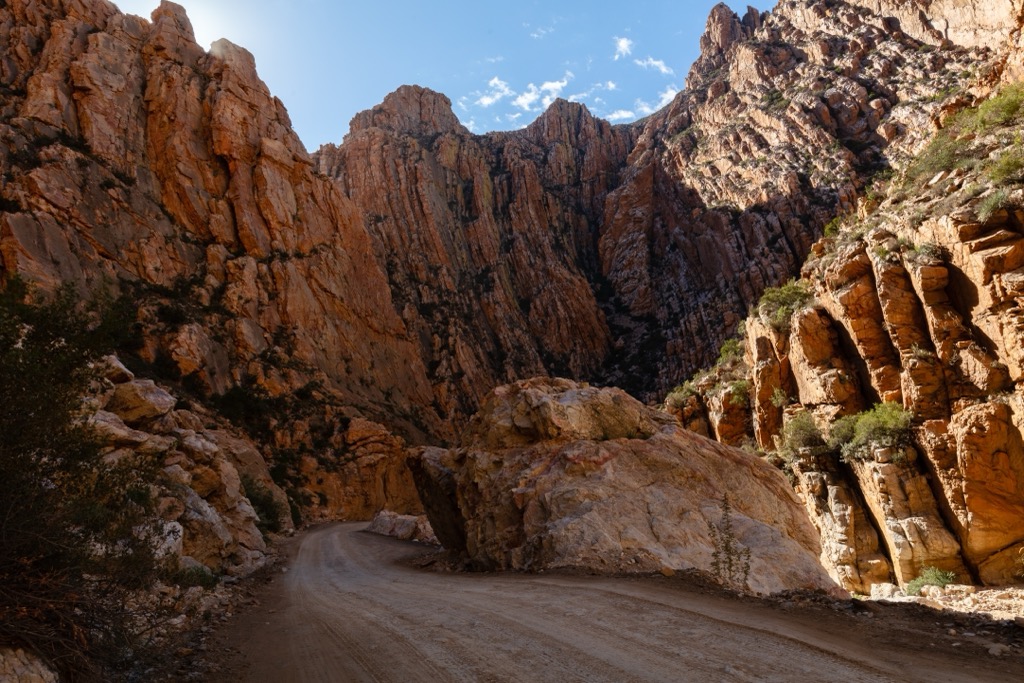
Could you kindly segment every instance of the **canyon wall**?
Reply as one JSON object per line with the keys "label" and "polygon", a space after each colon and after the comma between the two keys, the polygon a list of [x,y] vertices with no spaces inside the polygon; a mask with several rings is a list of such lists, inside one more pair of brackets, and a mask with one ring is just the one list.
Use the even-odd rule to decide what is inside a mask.
{"label": "canyon wall", "polygon": [[[866,592],[873,583],[911,580],[930,565],[985,583],[1013,582],[1024,576],[1024,395],[1020,385],[1024,376],[1024,217],[1020,170],[1024,160],[1018,140],[1024,128],[1024,89],[1011,83],[975,108],[952,102],[940,133],[892,177],[879,181],[873,193],[826,238],[814,245],[801,282],[787,287],[790,303],[783,308],[763,300],[746,326],[744,375],[731,365],[728,382],[748,382],[749,395],[721,410],[721,367],[676,396],[672,405],[693,424],[736,446],[743,442],[774,455],[790,475],[823,536],[823,561],[846,587]],[[855,415],[872,415],[858,433],[841,436],[843,421]],[[898,410],[905,410],[905,436],[896,439]],[[873,405],[892,405],[885,417]],[[860,453],[848,443],[861,437]]]}
{"label": "canyon wall", "polygon": [[[202,51],[182,7],[164,1],[149,20],[121,14],[106,0],[7,0],[0,13],[0,275],[21,275],[44,288],[71,281],[85,294],[109,288],[135,302],[134,341],[120,352],[130,368],[230,417],[253,438],[265,464],[313,517],[363,516],[388,500],[411,502],[411,486],[392,477],[404,443],[449,443],[494,385],[550,373],[620,386],[642,399],[658,396],[710,361],[765,290],[795,276],[831,218],[854,211],[875,174],[910,161],[944,118],[1013,73],[1019,60],[1019,3],[783,1],[770,13],[714,8],[685,89],[666,108],[635,124],[612,127],[579,104],[559,101],[524,130],[473,136],[458,123],[445,96],[409,85],[355,118],[346,140],[309,155],[291,128],[286,109],[258,78],[252,54],[224,40]],[[979,489],[1016,501],[1016,398],[993,402],[977,393],[1008,390],[1020,370],[1018,321],[1005,315],[1017,302],[1017,219],[1009,214],[971,229],[909,221],[905,231],[935,230],[935,241],[960,254],[920,278],[952,301],[935,310],[914,304],[909,323],[898,312],[918,286],[867,251],[846,254],[823,272],[819,307],[798,321],[810,341],[783,352],[786,341],[753,331],[747,336],[789,389],[820,397],[821,419],[866,407],[877,398],[901,399],[935,424],[937,445],[907,471],[864,466],[856,481],[917,482],[896,522],[909,539],[911,517],[936,530],[934,549],[892,569],[902,579],[927,560],[987,577],[1005,576],[1017,531],[997,532],[975,505]],[[715,434],[757,432],[764,446],[781,427],[783,413],[761,399],[752,417],[719,396],[719,412],[734,421],[695,416]],[[877,521],[853,567],[880,574],[900,555],[896,528]],[[969,380],[927,384],[940,374],[934,361],[903,359],[930,339],[943,360],[956,360]],[[864,493],[843,469],[850,519],[885,517],[857,502]],[[998,452],[978,442],[976,424],[1004,429],[1008,446]],[[979,473],[942,475],[954,453]],[[776,388],[755,377],[758,397]],[[915,331],[893,339],[898,324]]]}

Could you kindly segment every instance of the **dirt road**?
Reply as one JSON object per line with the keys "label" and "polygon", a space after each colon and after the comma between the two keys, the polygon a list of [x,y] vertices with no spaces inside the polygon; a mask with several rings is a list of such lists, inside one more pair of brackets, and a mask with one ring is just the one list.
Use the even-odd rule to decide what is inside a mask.
{"label": "dirt road", "polygon": [[883,618],[841,613],[827,608],[791,609],[688,586],[681,581],[554,575],[443,574],[417,570],[407,560],[424,552],[424,547],[366,534],[362,524],[341,524],[316,529],[302,538],[288,572],[273,580],[261,597],[261,605],[235,620],[220,643],[236,653],[215,680],[262,682],[423,682],[572,681],[622,683],[628,681],[925,681],[929,682],[1024,680],[1021,656],[994,658],[978,648],[952,648],[937,625],[916,632],[905,624],[882,624]]}

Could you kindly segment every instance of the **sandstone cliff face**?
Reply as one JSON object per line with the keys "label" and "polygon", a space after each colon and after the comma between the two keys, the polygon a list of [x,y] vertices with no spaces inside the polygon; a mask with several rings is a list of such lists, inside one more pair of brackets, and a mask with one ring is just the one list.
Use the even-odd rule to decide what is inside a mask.
{"label": "sandstone cliff face", "polygon": [[[708,361],[764,289],[796,273],[827,219],[852,208],[870,172],[908,157],[949,112],[940,94],[967,84],[1007,77],[1019,60],[1019,32],[1009,34],[1009,51],[997,54],[1018,4],[932,2],[922,19],[916,3],[785,0],[771,14],[714,9],[686,90],[666,109],[632,126],[609,126],[575,104],[559,102],[524,131],[473,137],[459,125],[443,95],[406,87],[355,119],[346,141],[309,156],[292,130],[284,107],[259,80],[251,54],[222,40],[208,54],[197,46],[183,9],[164,1],[149,20],[121,15],[105,0],[8,0],[0,11],[0,274],[20,274],[44,286],[72,280],[89,292],[106,284],[135,298],[139,332],[133,365],[229,413],[255,437],[268,470],[283,472],[313,516],[369,516],[383,497],[415,505],[398,458],[405,441],[447,443],[493,385],[530,375],[557,373],[621,384],[638,396],[666,389]],[[763,441],[779,431],[784,410],[765,402],[777,387],[819,397],[822,413],[857,410],[879,397],[902,398],[966,435],[942,442],[973,472],[990,456],[974,435],[977,424],[1004,424],[1011,443],[1017,408],[964,410],[1020,372],[1019,325],[1001,316],[1018,295],[1016,239],[1001,227],[990,233],[962,231],[965,244],[950,281],[980,282],[976,315],[953,297],[902,317],[903,303],[917,293],[913,279],[855,247],[826,278],[819,311],[801,319],[798,342],[772,337],[757,342],[765,372],[755,384],[756,418],[722,395],[707,421],[690,405],[691,422],[735,443],[752,427]],[[937,513],[962,543],[969,535],[968,565],[1004,573],[1013,544],[987,520],[972,537],[975,488],[998,489],[980,473],[962,481],[952,474]],[[936,361],[903,358],[922,341],[922,322],[944,334],[941,359],[956,359],[967,378],[944,388],[934,383]],[[942,271],[922,269],[920,286],[942,291]],[[1013,445],[993,461],[999,471],[1016,472]],[[866,322],[841,333],[830,321],[844,316]],[[858,361],[844,351],[851,343],[864,349]],[[822,356],[819,342],[844,353]],[[899,544],[895,529],[878,543]]]}
{"label": "sandstone cliff face", "polygon": [[385,508],[406,514],[422,510],[409,472],[404,465],[405,446],[380,425],[364,420],[352,420],[345,432],[347,458],[341,463],[303,462],[300,472],[308,476],[291,482],[288,493],[276,483],[259,448],[250,439],[193,401],[182,401],[151,380],[137,379],[116,357],[107,357],[101,369],[102,377],[88,401],[89,423],[103,447],[103,458],[113,461],[134,456],[157,464],[156,508],[165,532],[161,554],[173,557],[182,568],[202,567],[216,575],[248,575],[265,564],[268,557],[267,533],[287,533],[294,529],[291,509],[305,506],[307,519],[371,519],[376,512]]}
{"label": "sandstone cliff face", "polygon": [[[955,84],[985,55],[948,44],[939,52],[922,52],[911,35],[894,30],[887,6],[875,11],[847,3],[785,2],[772,14],[749,13],[741,19],[720,5],[712,14],[687,90],[673,104],[644,122],[619,128],[595,119],[581,106],[560,101],[524,131],[473,137],[459,125],[443,95],[405,87],[356,119],[345,142],[309,157],[290,128],[286,110],[257,77],[251,55],[223,40],[202,52],[180,7],[165,1],[149,21],[118,14],[108,2],[17,1],[0,8],[0,30],[7,40],[2,64],[4,184],[0,248],[5,272],[19,272],[45,283],[71,279],[91,288],[103,277],[135,283],[145,334],[142,358],[216,395],[242,385],[282,397],[315,382],[334,404],[416,440],[451,438],[450,421],[471,414],[488,388],[517,377],[554,373],[618,383],[641,396],[670,386],[706,362],[764,288],[795,273],[821,225],[851,200],[866,171],[910,142],[929,105],[911,101]],[[990,30],[1003,30],[997,11]]]}
{"label": "sandstone cliff face", "polygon": [[276,396],[316,379],[348,405],[362,404],[369,415],[390,415],[410,433],[444,433],[430,407],[432,395],[422,363],[391,303],[388,285],[356,209],[329,181],[316,175],[281,103],[269,94],[246,51],[221,40],[208,55],[197,46],[182,8],[164,2],[149,21],[121,15],[107,2],[70,3],[54,2],[9,2],[0,12],[6,49],[2,59],[4,203],[0,241],[4,272],[18,272],[45,284],[70,280],[93,286],[103,277],[135,284],[147,335],[143,358],[165,364],[207,390],[220,394],[233,385],[253,384]]}
{"label": "sandstone cliff face", "polygon": [[640,395],[667,388],[709,360],[765,286],[776,284],[796,271],[821,225],[851,202],[867,171],[881,162],[886,148],[906,144],[908,130],[926,120],[916,99],[955,85],[983,55],[952,47],[938,54],[920,52],[918,40],[892,29],[894,20],[845,3],[784,2],[769,16],[751,11],[741,20],[723,5],[714,9],[686,90],[667,108],[641,123],[615,128],[593,118],[581,105],[559,102],[524,131],[474,136],[458,125],[445,97],[417,88],[403,88],[373,110],[357,116],[343,145],[323,147],[314,157],[318,169],[335,178],[362,211],[405,324],[420,339],[420,349],[446,414],[469,414],[489,387],[513,377],[548,372],[614,383]]}
{"label": "sandstone cliff face", "polygon": [[[1021,385],[1024,314],[1020,284],[1024,275],[1024,240],[1019,167],[1022,93],[1019,86],[1008,86],[985,103],[945,118],[946,128],[890,180],[884,182],[835,235],[816,244],[802,272],[809,296],[784,321],[753,318],[747,323],[746,354],[751,390],[752,436],[759,448],[786,454],[794,482],[824,538],[823,561],[846,587],[862,591],[891,572],[902,584],[930,565],[987,583],[1013,582],[1024,573],[1020,558],[1024,545],[1024,450]],[[913,416],[911,445],[873,448],[863,457],[840,456],[805,438],[802,443],[782,426],[806,410],[827,437],[840,417],[856,414],[880,402],[898,403]],[[955,157],[941,156],[955,148]]]}
{"label": "sandstone cliff face", "polygon": [[[783,476],[761,460],[692,434],[618,390],[592,388],[564,380],[539,379],[501,387],[486,398],[458,450],[424,449],[410,460],[432,525],[446,548],[463,551],[478,567],[509,569],[583,568],[600,572],[664,572],[694,568],[714,573],[717,554],[730,554],[729,560],[742,564],[744,550],[749,550],[749,575],[736,583],[762,593],[798,588],[835,588],[817,562],[818,538]],[[726,495],[734,506],[727,523],[723,518]]]}

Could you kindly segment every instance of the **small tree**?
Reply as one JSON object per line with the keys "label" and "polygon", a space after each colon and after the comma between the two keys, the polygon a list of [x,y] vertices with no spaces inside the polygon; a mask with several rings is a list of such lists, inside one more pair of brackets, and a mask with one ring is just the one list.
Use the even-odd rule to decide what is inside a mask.
{"label": "small tree", "polygon": [[712,559],[712,572],[721,585],[739,590],[746,590],[750,571],[751,550],[737,541],[732,524],[732,510],[728,495],[724,494],[720,506],[721,520],[718,524],[708,523],[713,548]]}
{"label": "small tree", "polygon": [[134,632],[136,614],[131,613],[126,597],[130,591],[145,586],[155,575],[148,474],[152,469],[137,461],[105,462],[87,420],[82,400],[96,376],[92,366],[113,344],[114,309],[91,310],[78,304],[73,290],[67,286],[48,299],[32,304],[28,287],[15,278],[0,295],[0,454],[0,644],[23,646],[47,660],[67,680],[112,680],[121,665],[140,654]]}

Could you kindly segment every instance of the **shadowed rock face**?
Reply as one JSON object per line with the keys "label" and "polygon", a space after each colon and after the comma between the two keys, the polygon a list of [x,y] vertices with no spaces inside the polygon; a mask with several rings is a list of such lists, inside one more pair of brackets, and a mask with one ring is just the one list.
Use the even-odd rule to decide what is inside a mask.
{"label": "shadowed rock face", "polygon": [[[447,548],[462,551],[477,567],[533,570],[570,567],[610,573],[663,571],[695,568],[714,573],[715,552],[735,543],[732,559],[739,564],[745,549],[750,549],[749,587],[764,593],[797,588],[835,588],[818,563],[818,538],[782,474],[760,459],[682,430],[665,415],[647,408],[620,390],[592,388],[565,380],[536,379],[501,387],[488,397],[457,450],[424,449],[410,459],[432,525]],[[727,495],[734,508],[728,519],[732,529],[715,541],[714,532],[725,528],[723,501]]]}

